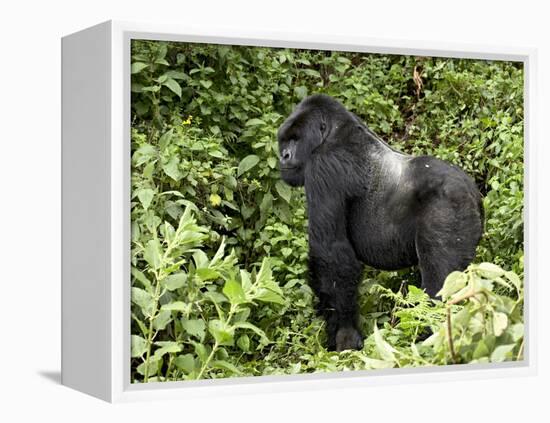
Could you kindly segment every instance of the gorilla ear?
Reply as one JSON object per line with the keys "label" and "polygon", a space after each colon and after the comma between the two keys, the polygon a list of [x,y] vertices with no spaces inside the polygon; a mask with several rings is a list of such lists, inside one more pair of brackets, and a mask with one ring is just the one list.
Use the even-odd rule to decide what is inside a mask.
{"label": "gorilla ear", "polygon": [[322,121],[320,124],[320,128],[321,132],[323,132],[324,133],[326,129],[326,123]]}

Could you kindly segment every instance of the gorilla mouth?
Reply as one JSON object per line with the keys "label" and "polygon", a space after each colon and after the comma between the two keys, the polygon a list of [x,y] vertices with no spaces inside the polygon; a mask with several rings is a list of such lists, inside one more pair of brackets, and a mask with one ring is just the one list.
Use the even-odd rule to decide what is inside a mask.
{"label": "gorilla mouth", "polygon": [[280,164],[279,167],[281,171],[295,171],[301,169],[302,166],[299,164],[294,164],[290,163],[284,165]]}
{"label": "gorilla mouth", "polygon": [[299,186],[303,186],[304,182],[303,180],[303,176],[301,171],[302,167],[300,166],[286,166],[280,168],[281,178],[282,176],[283,181],[290,185],[295,187]]}

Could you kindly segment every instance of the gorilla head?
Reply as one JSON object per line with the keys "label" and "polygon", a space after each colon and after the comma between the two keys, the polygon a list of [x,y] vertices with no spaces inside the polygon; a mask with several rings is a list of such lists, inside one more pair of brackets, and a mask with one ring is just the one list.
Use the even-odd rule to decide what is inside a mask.
{"label": "gorilla head", "polygon": [[291,186],[304,186],[304,172],[307,164],[313,152],[317,150],[320,146],[334,139],[334,133],[339,127],[332,123],[349,119],[349,115],[342,113],[342,107],[337,101],[326,95],[318,94],[306,98],[299,104],[295,110],[286,120],[278,131],[278,140],[280,156],[280,167],[282,179]]}

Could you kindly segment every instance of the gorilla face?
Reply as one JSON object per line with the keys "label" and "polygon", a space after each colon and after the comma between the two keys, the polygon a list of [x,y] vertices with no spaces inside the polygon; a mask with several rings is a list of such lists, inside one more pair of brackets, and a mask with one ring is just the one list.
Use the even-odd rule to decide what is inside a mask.
{"label": "gorilla face", "polygon": [[302,102],[282,125],[278,132],[278,139],[280,158],[280,164],[281,178],[288,184],[292,186],[304,186],[304,170],[306,165],[315,149],[323,143],[327,125],[320,110],[307,103]]}
{"label": "gorilla face", "polygon": [[304,167],[305,163],[297,159],[297,141],[291,140],[285,143],[280,143],[280,154],[281,152],[280,167],[281,177],[283,181],[292,186],[296,187],[304,185]]}

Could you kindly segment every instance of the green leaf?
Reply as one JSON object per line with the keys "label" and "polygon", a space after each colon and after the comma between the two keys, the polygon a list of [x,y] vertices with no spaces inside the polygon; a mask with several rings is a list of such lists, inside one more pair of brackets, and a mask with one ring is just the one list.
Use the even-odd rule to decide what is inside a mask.
{"label": "green leaf", "polygon": [[270,303],[274,303],[282,305],[286,304],[285,303],[284,299],[278,294],[268,289],[262,288],[257,291],[256,295],[254,295],[254,299],[264,302]]}
{"label": "green leaf", "polygon": [[151,283],[147,277],[140,271],[137,268],[133,267],[131,269],[131,273],[135,280],[139,281],[145,287],[147,291],[152,292],[153,288]]}
{"label": "green leaf", "polygon": [[230,363],[226,361],[222,360],[216,360],[211,362],[210,367],[217,368],[224,370],[227,370],[233,373],[238,374],[242,374],[242,373],[237,367]]}
{"label": "green leaf", "polygon": [[242,351],[247,352],[250,350],[250,340],[247,334],[242,334],[237,340],[237,345]]}
{"label": "green leaf", "polygon": [[212,301],[213,303],[218,305],[223,303],[227,303],[228,301],[227,299],[222,293],[214,291],[209,291],[204,294],[204,297]]}
{"label": "green leaf", "polygon": [[206,348],[203,344],[195,342],[191,342],[194,346],[196,355],[199,357],[200,361],[204,364],[208,359],[208,352]]}
{"label": "green leaf", "polygon": [[510,327],[510,331],[513,341],[516,342],[523,338],[524,334],[524,324],[522,323],[516,323]]}
{"label": "green leaf", "polygon": [[171,291],[173,291],[183,287],[186,283],[188,278],[188,274],[183,272],[170,275],[164,279],[163,279],[162,283],[165,288]]}
{"label": "green leaf", "polygon": [[272,273],[269,259],[268,257],[264,257],[259,271],[256,277],[256,283],[260,286],[264,286],[268,284],[272,281]]}
{"label": "green leaf", "polygon": [[224,255],[226,243],[226,239],[224,236],[213,258],[211,259],[210,264],[211,266],[215,266],[219,261],[221,261]]}
{"label": "green leaf", "polygon": [[246,297],[244,292],[241,286],[237,281],[233,279],[226,280],[226,282],[222,291],[227,297],[230,301],[232,305],[238,305],[246,302]]}
{"label": "green leaf", "polygon": [[161,306],[161,310],[170,311],[183,311],[187,310],[188,306],[187,304],[182,301],[176,301],[169,303]]}
{"label": "green leaf", "polygon": [[169,161],[162,166],[162,168],[166,175],[173,179],[174,181],[178,181],[182,179],[182,175],[179,169],[179,160],[177,156],[172,156]]}
{"label": "green leaf", "polygon": [[213,269],[205,268],[201,268],[196,270],[196,276],[200,278],[203,281],[214,280],[220,277],[220,276],[219,272]]}
{"label": "green leaf", "polygon": [[436,294],[440,296],[445,300],[466,286],[467,281],[467,277],[463,272],[454,271],[448,275],[441,290]]}
{"label": "green leaf", "polygon": [[508,319],[507,315],[501,312],[495,312],[493,316],[493,331],[495,336],[500,336],[504,331],[508,325]]}
{"label": "green leaf", "polygon": [[168,341],[164,341],[166,342],[157,342],[156,345],[161,345],[159,346],[161,347],[154,351],[153,358],[159,359],[162,358],[165,354],[181,352],[182,348],[182,346],[176,342]]}
{"label": "green leaf", "polygon": [[239,322],[234,324],[234,328],[239,328],[252,330],[254,332],[258,335],[259,335],[263,342],[268,343],[269,341],[264,331],[259,328],[251,323],[247,322]]}
{"label": "green leaf", "polygon": [[231,346],[234,342],[234,327],[227,325],[228,324],[217,319],[209,321],[208,327],[209,331],[214,338],[218,345],[227,345]]}
{"label": "green leaf", "polygon": [[246,127],[251,126],[265,125],[265,122],[262,120],[257,118],[253,118],[249,120],[245,123],[245,125]]}
{"label": "green leaf", "polygon": [[482,338],[477,344],[472,357],[474,359],[479,359],[483,357],[487,357],[489,354],[489,350]]}
{"label": "green leaf", "polygon": [[256,278],[255,286],[258,287],[255,294],[253,295],[253,299],[265,302],[270,302],[284,305],[285,302],[282,296],[283,294],[280,287],[273,281],[271,267],[269,258],[265,257],[262,262],[262,264]]}
{"label": "green leaf", "polygon": [[178,71],[174,70],[170,70],[165,73],[166,77],[167,76],[174,79],[184,79],[186,78],[186,74],[183,72]]}
{"label": "green leaf", "polygon": [[205,252],[201,250],[197,250],[193,255],[193,259],[195,263],[196,268],[207,268],[209,264],[209,260],[208,257]]}
{"label": "green leaf", "polygon": [[204,88],[209,89],[212,85],[213,84],[212,81],[208,80],[201,80],[200,83]]}
{"label": "green leaf", "polygon": [[497,346],[491,355],[491,362],[500,362],[505,361],[512,358],[512,352],[515,346],[515,344],[506,344],[508,345],[503,345]]}
{"label": "green leaf", "polygon": [[477,267],[480,272],[481,275],[489,279],[494,279],[496,278],[504,275],[504,270],[502,269],[498,266],[494,264],[490,263],[480,263]]}
{"label": "green leaf", "polygon": [[275,169],[277,166],[277,159],[274,157],[268,157],[267,162],[270,168]]}
{"label": "green leaf", "polygon": [[381,335],[377,327],[376,323],[374,323],[374,337],[376,349],[382,359],[385,361],[397,362],[396,361],[395,353],[398,351],[385,341]]}
{"label": "green leaf", "polygon": [[201,319],[182,319],[181,322],[184,329],[188,334],[195,337],[201,341],[203,340],[206,332],[206,326],[205,322]]}
{"label": "green leaf", "polygon": [[162,248],[159,240],[155,238],[147,242],[143,255],[143,259],[144,258],[151,268],[157,270],[162,266]]}
{"label": "green leaf", "polygon": [[252,287],[250,274],[245,270],[241,268],[240,272],[241,280],[241,285],[244,291],[248,293]]}
{"label": "green leaf", "polygon": [[162,84],[167,87],[179,97],[181,97],[182,91],[180,86],[178,82],[171,78],[169,78]]}
{"label": "green leaf", "polygon": [[131,292],[131,301],[135,304],[139,306],[142,312],[146,317],[150,317],[152,315],[154,307],[155,307],[155,303],[151,294],[142,289],[136,287],[132,287]]}
{"label": "green leaf", "polygon": [[148,368],[148,376],[150,377],[156,374],[157,373],[160,361],[160,358],[152,356],[151,356],[148,363],[148,367],[146,362],[144,362],[139,365],[136,369],[139,374],[143,376],[145,376],[147,366]]}
{"label": "green leaf", "polygon": [[288,203],[290,203],[292,192],[291,187],[282,181],[278,180],[275,186],[277,191],[282,198]]}
{"label": "green leaf", "polygon": [[155,192],[154,190],[147,188],[145,189],[140,189],[137,194],[138,198],[143,206],[145,210],[147,210],[151,203],[153,198],[154,198]]}
{"label": "green leaf", "polygon": [[395,367],[395,362],[376,359],[365,356],[361,356],[361,359],[365,364],[368,369],[382,369],[391,368]]}
{"label": "green leaf", "polygon": [[258,156],[256,155],[249,155],[244,158],[244,160],[243,158],[239,164],[237,173],[238,177],[247,172],[257,165],[260,160]]}
{"label": "green leaf", "polygon": [[158,330],[162,330],[166,329],[166,326],[171,322],[172,318],[172,314],[170,311],[166,310],[161,310],[155,317],[153,324],[154,329]]}
{"label": "green leaf", "polygon": [[294,93],[296,97],[300,100],[306,97],[308,92],[307,87],[303,86],[299,86],[294,88]]}
{"label": "green leaf", "polygon": [[180,355],[175,358],[174,361],[175,366],[186,373],[189,374],[193,372],[195,368],[195,363],[194,356],[191,354],[187,354],[183,355]]}
{"label": "green leaf", "polygon": [[506,274],[505,275],[509,281],[513,283],[516,289],[519,291],[522,285],[521,279],[520,279],[518,275],[513,272],[509,271],[508,271],[504,273]]}
{"label": "green leaf", "polygon": [[144,69],[148,67],[149,66],[145,63],[139,62],[135,62],[131,64],[131,74],[136,74],[140,72]]}
{"label": "green leaf", "polygon": [[260,209],[263,213],[267,213],[271,212],[273,201],[273,197],[270,193],[266,193],[263,197],[259,207]]}
{"label": "green leaf", "polygon": [[135,358],[136,357],[141,357],[147,350],[147,343],[145,339],[137,335],[131,335],[131,357]]}
{"label": "green leaf", "polygon": [[[173,135],[173,129],[170,129],[161,136],[159,140],[159,147],[163,150],[167,147],[171,140]],[[156,151],[157,150],[154,150],[154,154]]]}

